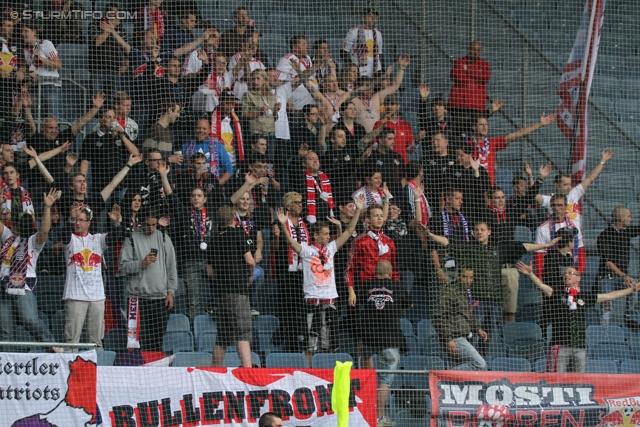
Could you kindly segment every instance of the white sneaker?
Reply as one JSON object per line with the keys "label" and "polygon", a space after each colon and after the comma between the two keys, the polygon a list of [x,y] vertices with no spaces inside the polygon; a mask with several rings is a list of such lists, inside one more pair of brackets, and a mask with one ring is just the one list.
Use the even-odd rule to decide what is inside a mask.
{"label": "white sneaker", "polygon": [[251,316],[259,316],[260,314],[260,312],[256,311],[258,310],[252,309],[251,312]]}
{"label": "white sneaker", "polygon": [[377,419],[377,426],[380,427],[392,427],[396,425],[395,421],[392,420],[386,416],[384,416],[382,417]]}

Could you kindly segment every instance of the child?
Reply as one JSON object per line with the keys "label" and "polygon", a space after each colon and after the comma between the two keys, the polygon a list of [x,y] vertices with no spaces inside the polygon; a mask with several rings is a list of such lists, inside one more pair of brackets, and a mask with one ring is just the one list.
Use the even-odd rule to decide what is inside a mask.
{"label": "child", "polygon": [[[305,353],[311,366],[311,359],[318,346],[318,337],[321,337],[321,346],[324,351],[330,351],[329,330],[330,324],[336,312],[336,303],[338,295],[335,282],[334,263],[334,255],[349,239],[355,230],[365,199],[364,195],[360,195],[356,202],[356,211],[346,230],[330,243],[330,225],[324,222],[313,223],[310,231],[313,238],[312,244],[300,243],[293,239],[287,230],[287,217],[281,208],[278,213],[278,220],[283,226],[285,236],[289,245],[299,256],[302,261],[304,280],[304,296],[307,307],[307,329],[309,333],[309,345]],[[328,220],[337,225],[341,223],[337,219],[328,218]]]}

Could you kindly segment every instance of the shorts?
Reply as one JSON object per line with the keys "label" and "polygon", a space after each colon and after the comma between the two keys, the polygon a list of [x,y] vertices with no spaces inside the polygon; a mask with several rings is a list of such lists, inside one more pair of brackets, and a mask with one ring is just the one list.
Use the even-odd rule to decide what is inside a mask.
{"label": "shorts", "polygon": [[504,313],[512,314],[516,313],[519,287],[519,272],[514,268],[501,268],[502,300],[502,309]]}
{"label": "shorts", "polygon": [[251,313],[248,295],[240,294],[223,294],[217,300],[217,305],[216,318],[218,334],[216,342],[216,346],[220,346],[224,347],[234,345],[240,341],[244,341],[251,342],[252,336],[252,322]]}
{"label": "shorts", "polygon": [[[397,369],[399,363],[400,357],[400,353],[398,348],[386,348],[378,353],[378,365],[377,369],[382,370],[393,370]],[[377,375],[378,385],[384,385],[388,387],[391,386],[395,376],[395,374],[391,373],[381,373]]]}
{"label": "shorts", "polygon": [[331,335],[331,327],[337,312],[334,305],[320,305],[316,306],[312,306],[306,317],[307,321],[307,329],[309,336],[307,351],[312,353],[318,351],[318,341],[320,344],[320,349],[324,352],[329,352],[332,350],[330,341]]}

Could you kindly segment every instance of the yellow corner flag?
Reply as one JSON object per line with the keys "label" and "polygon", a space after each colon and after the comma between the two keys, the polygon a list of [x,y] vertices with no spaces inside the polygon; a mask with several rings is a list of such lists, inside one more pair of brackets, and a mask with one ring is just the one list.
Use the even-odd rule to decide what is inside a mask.
{"label": "yellow corner flag", "polygon": [[348,361],[343,363],[339,361],[336,361],[336,366],[334,370],[334,381],[331,398],[332,411],[338,415],[338,427],[348,427],[349,413],[350,380],[350,373],[353,362]]}

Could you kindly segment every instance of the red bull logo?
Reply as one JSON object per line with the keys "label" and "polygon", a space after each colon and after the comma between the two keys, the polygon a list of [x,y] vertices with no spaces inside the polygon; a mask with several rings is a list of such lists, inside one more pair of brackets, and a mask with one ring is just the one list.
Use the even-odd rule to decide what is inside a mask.
{"label": "red bull logo", "polygon": [[86,248],[72,255],[70,259],[69,265],[74,264],[80,267],[83,271],[88,272],[99,266],[100,266],[102,260],[101,256],[92,252],[89,248]]}
{"label": "red bull logo", "polygon": [[567,206],[566,213],[568,217],[572,220],[574,220],[581,214],[580,209],[580,205],[577,203],[569,203]]}
{"label": "red bull logo", "polygon": [[609,399],[605,399],[609,412],[605,414],[602,410],[599,417],[601,422],[596,427],[615,427],[619,426],[626,427],[635,427],[640,426],[640,398],[636,397],[627,397],[629,398]]}

